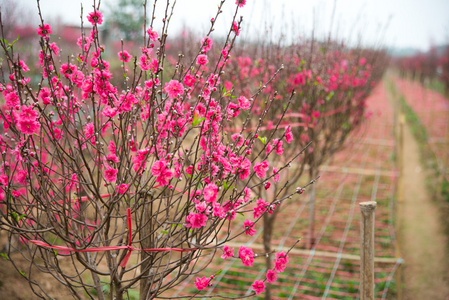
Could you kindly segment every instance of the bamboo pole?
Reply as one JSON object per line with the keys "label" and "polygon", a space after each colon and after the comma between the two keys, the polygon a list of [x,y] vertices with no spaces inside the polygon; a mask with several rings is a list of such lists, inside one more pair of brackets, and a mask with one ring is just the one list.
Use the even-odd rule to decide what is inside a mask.
{"label": "bamboo pole", "polygon": [[361,231],[360,274],[360,300],[374,300],[374,230],[375,210],[377,203],[374,201],[369,201],[360,203],[361,215]]}

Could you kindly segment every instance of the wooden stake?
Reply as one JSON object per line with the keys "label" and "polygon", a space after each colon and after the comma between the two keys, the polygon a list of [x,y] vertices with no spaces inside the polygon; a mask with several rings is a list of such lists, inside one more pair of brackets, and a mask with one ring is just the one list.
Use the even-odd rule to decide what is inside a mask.
{"label": "wooden stake", "polygon": [[374,300],[374,230],[375,210],[377,203],[374,201],[369,201],[360,203],[361,215],[361,247],[360,256],[361,260],[360,269],[360,300]]}

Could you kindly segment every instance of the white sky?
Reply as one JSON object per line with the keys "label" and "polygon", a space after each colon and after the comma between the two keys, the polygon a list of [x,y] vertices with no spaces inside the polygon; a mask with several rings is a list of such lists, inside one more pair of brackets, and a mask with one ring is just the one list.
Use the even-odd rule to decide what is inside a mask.
{"label": "white sky", "polygon": [[[255,37],[258,30],[259,36],[270,37],[277,41],[281,31],[289,37],[309,36],[314,26],[318,34],[327,34],[330,28],[334,3],[336,3],[335,16],[333,24],[333,34],[350,42],[354,42],[361,38],[364,43],[374,44],[380,42],[389,47],[412,47],[425,50],[432,44],[449,43],[449,0],[292,0],[247,0],[247,5],[238,12],[244,19],[242,37]],[[211,18],[215,14],[219,0],[177,0],[173,21],[170,30],[177,31],[186,26],[204,34]],[[84,15],[91,11],[93,0],[40,0],[42,12],[47,23],[59,17],[65,22],[72,24],[79,24],[80,17],[80,2],[84,7]],[[216,34],[222,33],[229,28],[229,22],[235,9],[235,0],[228,0],[224,7],[222,18],[216,23]],[[33,14],[37,14],[36,5],[36,0],[11,0],[31,10]],[[101,11],[107,11],[107,7],[114,4],[118,0],[102,0]],[[159,6],[163,5],[167,0],[158,0]],[[267,26],[271,26],[270,30],[266,31]],[[0,4],[4,2],[9,0],[0,0]],[[154,1],[148,0],[150,4]]]}

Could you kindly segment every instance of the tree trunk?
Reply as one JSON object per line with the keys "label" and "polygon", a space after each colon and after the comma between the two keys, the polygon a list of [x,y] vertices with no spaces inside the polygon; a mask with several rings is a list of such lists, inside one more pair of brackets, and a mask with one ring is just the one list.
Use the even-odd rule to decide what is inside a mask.
{"label": "tree trunk", "polygon": [[[263,217],[264,229],[263,235],[264,251],[266,253],[270,253],[271,251],[271,245],[272,233],[274,222],[275,215],[277,210],[275,210],[272,215],[266,214],[265,213]],[[266,283],[265,296],[265,300],[270,300],[271,298],[271,288],[270,283]],[[266,265],[266,269],[267,271],[271,269],[271,255],[266,255],[266,260],[265,258]]]}
{"label": "tree trunk", "polygon": [[[143,209],[141,224],[142,228],[141,233],[141,245],[142,249],[155,248],[153,244],[154,244],[153,236],[151,233],[153,230],[153,221],[152,223],[153,211],[152,196],[148,195],[148,201],[144,204]],[[150,289],[151,279],[150,277],[146,277],[150,274],[152,260],[147,258],[151,255],[151,252],[141,251],[140,253],[141,257],[141,261],[147,260],[141,264],[141,275],[144,276],[140,281],[140,300],[146,300]]]}

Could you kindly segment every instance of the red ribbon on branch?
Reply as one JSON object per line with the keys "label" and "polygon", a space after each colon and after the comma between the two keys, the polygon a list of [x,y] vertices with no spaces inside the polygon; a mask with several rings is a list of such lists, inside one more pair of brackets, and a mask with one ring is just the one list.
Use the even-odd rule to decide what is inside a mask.
{"label": "red ribbon on branch", "polygon": [[41,241],[37,240],[28,240],[31,242],[39,246],[48,248],[70,252],[89,252],[110,251],[123,249],[127,249],[128,251],[126,255],[123,259],[120,264],[124,269],[130,257],[132,251],[162,252],[167,251],[173,251],[182,252],[199,250],[196,248],[183,249],[181,248],[160,248],[144,249],[136,248],[132,246],[132,235],[131,214],[131,210],[129,207],[127,210],[128,241],[128,245],[124,246],[95,247],[83,249],[75,249],[70,247],[50,245]]}

